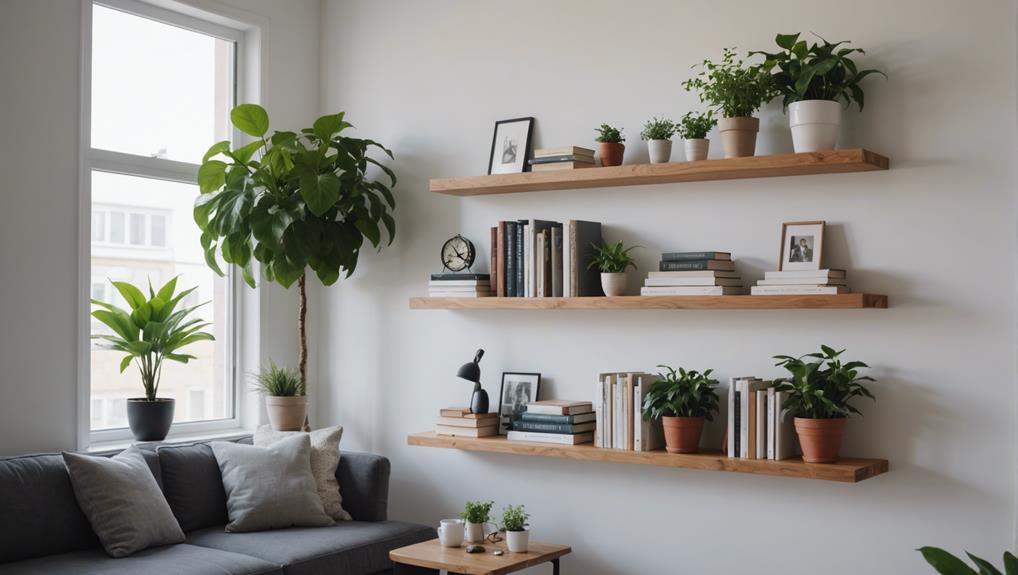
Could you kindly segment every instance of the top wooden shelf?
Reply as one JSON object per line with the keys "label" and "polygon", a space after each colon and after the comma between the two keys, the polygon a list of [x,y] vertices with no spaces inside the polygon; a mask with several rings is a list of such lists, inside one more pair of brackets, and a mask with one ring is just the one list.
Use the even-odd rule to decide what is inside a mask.
{"label": "top wooden shelf", "polygon": [[430,191],[447,195],[466,196],[653,184],[789,176],[873,171],[889,169],[889,158],[864,149],[858,148],[820,152],[798,153],[673,163],[626,165],[614,167],[601,167],[545,172],[533,172],[437,179],[430,179]]}

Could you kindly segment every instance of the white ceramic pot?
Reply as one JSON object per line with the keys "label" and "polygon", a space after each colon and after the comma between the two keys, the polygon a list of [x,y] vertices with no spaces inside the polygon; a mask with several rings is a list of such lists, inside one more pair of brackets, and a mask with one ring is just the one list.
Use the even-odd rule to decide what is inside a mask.
{"label": "white ceramic pot", "polygon": [[759,130],[759,119],[755,117],[734,117],[719,119],[718,127],[725,158],[747,157],[755,155],[755,149],[757,134]]}
{"label": "white ceramic pot", "polygon": [[493,523],[477,523],[465,522],[465,538],[468,543],[483,543],[487,535],[499,529]]}
{"label": "white ceramic pot", "polygon": [[648,140],[647,145],[651,164],[652,163],[666,163],[670,161],[672,146],[672,141],[670,140]]}
{"label": "white ceramic pot", "polygon": [[789,120],[793,143],[794,152],[811,152],[835,149],[840,129],[842,114],[842,107],[839,102],[827,100],[806,100],[791,103],[788,108]]}
{"label": "white ceramic pot", "polygon": [[623,271],[616,273],[601,273],[601,278],[602,288],[606,296],[620,296],[625,295],[626,287],[626,275]]}
{"label": "white ceramic pot", "polygon": [[507,547],[510,552],[519,553],[524,553],[528,551],[529,547],[529,527],[525,531],[506,531],[506,537]]}
{"label": "white ceramic pot", "polygon": [[710,140],[708,139],[684,139],[685,156],[687,161],[693,161],[706,160],[708,156]]}

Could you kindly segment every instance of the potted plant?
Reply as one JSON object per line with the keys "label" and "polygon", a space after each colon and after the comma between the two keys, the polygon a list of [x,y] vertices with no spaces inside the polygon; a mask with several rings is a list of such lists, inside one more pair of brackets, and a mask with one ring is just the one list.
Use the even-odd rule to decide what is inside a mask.
{"label": "potted plant", "polygon": [[614,244],[592,245],[594,252],[587,269],[598,268],[601,273],[601,283],[605,296],[620,296],[625,294],[626,286],[626,279],[625,272],[629,267],[638,268],[635,262],[629,254],[630,251],[640,246],[623,247],[623,243],[620,241]]}
{"label": "potted plant", "polygon": [[711,129],[718,124],[714,117],[712,111],[708,110],[704,113],[688,112],[682,117],[677,127],[677,131],[680,137],[684,139],[685,154],[687,161],[707,160],[710,141],[707,136]]}
{"label": "potted plant", "polygon": [[484,529],[486,524],[490,521],[490,513],[493,505],[492,501],[480,502],[482,501],[468,501],[465,506],[464,510],[461,514],[461,518],[465,521],[465,539],[471,543],[478,543],[483,542],[485,535]]}
{"label": "potted plant", "polygon": [[725,48],[720,62],[715,63],[706,58],[700,65],[703,69],[698,75],[683,82],[683,87],[688,91],[697,91],[700,99],[721,116],[718,125],[725,158],[752,156],[755,152],[756,135],[759,130],[759,119],[752,115],[764,104],[774,97],[771,75],[760,65],[748,65],[741,59],[737,59],[733,48]]}
{"label": "potted plant", "polygon": [[529,548],[529,526],[527,523],[529,519],[529,514],[527,514],[523,505],[514,506],[510,505],[504,509],[502,519],[503,528],[506,532],[506,539],[508,550],[515,553],[526,553]]}
{"label": "potted plant", "polygon": [[804,461],[808,463],[832,463],[837,461],[847,417],[861,412],[848,402],[859,396],[875,399],[861,381],[875,381],[867,376],[859,376],[858,369],[868,367],[865,363],[857,361],[842,363],[840,357],[844,350],[837,351],[827,346],[821,346],[821,352],[808,354],[798,358],[782,355],[773,357],[780,361],[775,365],[784,367],[792,377],[776,379],[774,383],[775,390],[787,392],[787,397],[782,406],[794,418],[794,424],[804,456]]}
{"label": "potted plant", "polygon": [[145,394],[143,398],[128,398],[127,413],[129,425],[137,441],[161,441],[165,438],[173,421],[175,399],[157,397],[164,361],[187,363],[196,357],[182,352],[183,347],[199,341],[215,341],[213,335],[202,331],[211,324],[190,315],[199,306],[178,308],[180,301],[197,288],[190,288],[176,295],[176,276],[155,292],[149,284],[149,298],[138,288],[126,282],[110,281],[131,308],[127,310],[95,299],[90,302],[99,307],[90,314],[114,333],[91,336],[104,342],[102,347],[126,353],[120,364],[121,374],[134,362],[140,373]]}
{"label": "potted plant", "polygon": [[667,163],[670,159],[672,148],[672,143],[671,139],[677,129],[675,123],[667,119],[660,119],[656,117],[645,123],[641,136],[643,140],[647,141],[649,157],[651,163]]}
{"label": "potted plant", "polygon": [[263,368],[260,372],[254,375],[254,388],[265,396],[265,403],[270,423],[273,429],[279,431],[300,431],[306,418],[307,400],[304,386],[297,371],[292,369],[279,367],[274,363],[270,361],[268,367]]}
{"label": "potted plant", "polygon": [[1009,551],[1004,551],[1003,558],[1004,573],[985,560],[971,553],[966,553],[977,569],[970,568],[963,560],[940,548],[927,546],[918,549],[926,561],[939,573],[943,575],[1018,575],[1018,559]]}
{"label": "potted plant", "polygon": [[599,144],[599,154],[600,162],[603,167],[622,165],[624,156],[625,145],[622,143],[626,140],[622,135],[622,131],[604,123],[596,130],[598,133],[596,140]]}
{"label": "potted plant", "polygon": [[835,149],[842,120],[842,102],[848,108],[854,101],[862,111],[864,103],[864,94],[860,86],[861,80],[873,74],[887,75],[876,69],[860,70],[849,56],[856,53],[864,55],[863,49],[843,47],[848,41],[831,43],[818,36],[822,43],[807,44],[798,34],[778,34],[775,41],[782,50],[776,53],[752,52],[766,57],[763,68],[768,71],[773,71],[772,80],[777,93],[781,95],[783,106],[788,112],[795,153]]}
{"label": "potted plant", "polygon": [[[207,265],[221,276],[220,260],[239,268],[247,285],[255,287],[253,263],[258,261],[264,278],[288,288],[296,282],[298,289],[298,371],[302,386],[307,389],[306,270],[310,268],[324,285],[332,285],[342,276],[351,277],[366,239],[374,247],[379,249],[386,236],[390,245],[395,235],[395,199],[390,188],[396,185],[394,172],[367,154],[374,147],[392,158],[392,153],[378,142],[341,135],[350,125],[341,113],[323,116],[301,132],[277,131],[268,136],[269,118],[263,107],[244,103],[231,110],[231,121],[238,130],[255,138],[252,142],[233,150],[229,141],[220,141],[209,148],[196,176],[202,194],[196,199],[193,216],[202,233],[200,239]],[[388,177],[388,183],[367,176],[370,165],[375,165]]]}
{"label": "potted plant", "polygon": [[716,392],[718,381],[710,377],[713,370],[709,369],[701,373],[694,370],[687,371],[681,367],[677,370],[665,365],[658,365],[668,373],[659,373],[657,379],[644,398],[642,413],[645,420],[661,420],[664,431],[667,453],[694,453],[698,452],[705,421],[712,421],[719,408],[719,398]]}

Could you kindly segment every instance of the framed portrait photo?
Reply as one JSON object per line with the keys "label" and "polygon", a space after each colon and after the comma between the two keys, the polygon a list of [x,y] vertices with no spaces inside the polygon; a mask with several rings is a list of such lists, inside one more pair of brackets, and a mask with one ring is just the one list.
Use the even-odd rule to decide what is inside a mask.
{"label": "framed portrait photo", "polygon": [[530,170],[528,159],[531,153],[531,140],[534,117],[525,117],[495,122],[494,133],[488,170],[488,174],[520,173]]}
{"label": "framed portrait photo", "polygon": [[506,435],[512,422],[519,418],[526,409],[527,404],[538,400],[538,395],[541,375],[536,373],[503,372],[498,411],[498,435]]}
{"label": "framed portrait photo", "polygon": [[782,225],[780,257],[778,271],[804,270],[818,270],[822,268],[823,243],[824,235],[825,221],[806,221],[802,222],[786,222]]}

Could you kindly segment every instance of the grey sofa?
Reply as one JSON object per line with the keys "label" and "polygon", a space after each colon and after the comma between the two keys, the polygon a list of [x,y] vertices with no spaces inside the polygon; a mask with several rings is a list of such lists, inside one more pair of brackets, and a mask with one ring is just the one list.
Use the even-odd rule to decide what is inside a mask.
{"label": "grey sofa", "polygon": [[337,473],[345,508],[355,519],[324,528],[294,528],[251,533],[225,533],[226,499],[217,463],[209,445],[200,443],[146,448],[144,456],[188,538],[185,543],[148,549],[124,559],[108,558],[78,505],[60,454],[41,454],[0,459],[0,575],[72,573],[76,574],[172,575],[363,575],[390,572],[389,550],[435,537],[434,529],[410,523],[386,520],[390,464],[386,458],[373,454],[343,452]]}

